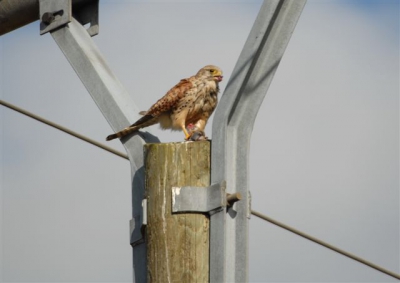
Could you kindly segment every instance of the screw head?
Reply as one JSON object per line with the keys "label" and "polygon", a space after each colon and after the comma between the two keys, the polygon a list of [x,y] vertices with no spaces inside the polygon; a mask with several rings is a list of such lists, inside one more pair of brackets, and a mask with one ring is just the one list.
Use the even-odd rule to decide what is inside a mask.
{"label": "screw head", "polygon": [[47,12],[43,14],[42,17],[42,22],[47,25],[48,25],[54,21],[55,19],[54,14],[49,12]]}

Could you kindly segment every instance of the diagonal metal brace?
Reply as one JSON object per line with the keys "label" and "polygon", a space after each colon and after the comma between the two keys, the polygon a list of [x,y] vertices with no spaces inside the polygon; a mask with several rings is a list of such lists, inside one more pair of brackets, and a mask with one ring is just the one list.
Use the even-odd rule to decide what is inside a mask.
{"label": "diagonal metal brace", "polygon": [[[129,125],[135,120],[137,111],[132,98],[114,74],[107,64],[105,59],[91,38],[87,31],[78,20],[72,17],[71,22],[67,25],[51,31],[51,35],[63,52],[112,128],[116,131]],[[144,189],[143,145],[145,141],[158,141],[155,137],[147,133],[141,133],[141,135],[129,136],[121,141],[125,148],[130,160],[132,176],[132,213],[133,219],[131,222],[131,242],[133,249],[133,255],[134,277],[135,282],[146,282],[147,274],[146,245],[142,242],[144,217],[141,206]]]}
{"label": "diagonal metal brace", "polygon": [[222,181],[221,183],[215,183],[208,187],[194,187],[190,186],[180,187],[172,187],[172,213],[185,212],[198,212],[209,213],[213,211],[218,210],[227,205],[226,188],[226,182]]}

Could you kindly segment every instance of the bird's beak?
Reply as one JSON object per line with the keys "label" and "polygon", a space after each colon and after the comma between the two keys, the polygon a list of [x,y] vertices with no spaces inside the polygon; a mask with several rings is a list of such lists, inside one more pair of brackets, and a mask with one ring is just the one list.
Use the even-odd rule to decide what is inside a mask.
{"label": "bird's beak", "polygon": [[222,73],[220,72],[218,72],[218,73],[214,75],[214,77],[217,82],[221,82],[223,79]]}

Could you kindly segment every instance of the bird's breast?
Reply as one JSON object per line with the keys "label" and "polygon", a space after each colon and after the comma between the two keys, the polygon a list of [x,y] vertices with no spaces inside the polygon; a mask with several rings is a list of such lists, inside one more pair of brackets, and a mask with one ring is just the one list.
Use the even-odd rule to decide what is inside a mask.
{"label": "bird's breast", "polygon": [[211,115],[216,107],[218,100],[217,96],[219,91],[218,84],[214,81],[197,81],[190,90],[188,90],[175,106],[171,114],[172,128],[176,127],[181,124],[182,121],[185,121],[185,124],[191,123],[195,124],[199,119],[203,119],[207,120]]}
{"label": "bird's breast", "polygon": [[215,84],[204,84],[199,86],[196,95],[193,100],[193,103],[190,108],[188,112],[187,118],[190,120],[196,119],[200,116],[205,117],[209,117],[212,113],[217,105],[218,97],[217,98],[218,93],[218,89]]}

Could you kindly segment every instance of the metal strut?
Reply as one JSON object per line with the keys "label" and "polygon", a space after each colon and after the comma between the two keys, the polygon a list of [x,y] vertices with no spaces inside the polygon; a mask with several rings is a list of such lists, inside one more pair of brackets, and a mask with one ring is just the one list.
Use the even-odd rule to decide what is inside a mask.
{"label": "metal strut", "polygon": [[258,110],[264,98],[305,4],[307,0],[265,0],[262,6],[224,92],[213,120],[211,174],[211,183],[218,183],[226,179],[227,187],[227,193],[239,192],[243,198],[231,208],[224,207],[220,212],[212,214],[210,218],[210,282],[248,282],[248,222],[250,215],[249,171],[249,150],[251,133]]}
{"label": "metal strut", "polygon": [[[45,28],[42,32],[49,31],[92,97],[113,130],[117,131],[128,126],[134,121],[138,119],[138,110],[131,97],[108,66],[105,59],[90,37],[98,32],[97,18],[98,4],[97,0],[91,5],[83,7],[81,11],[73,12],[72,17],[68,16],[71,0],[58,1],[48,0],[40,0],[40,13],[42,22],[41,27]],[[142,132],[137,135],[124,138],[121,141],[127,152],[131,165],[132,201],[131,241],[133,250],[134,282],[147,282],[146,246],[142,238],[143,215],[142,204],[142,198],[144,191],[143,148],[144,142],[159,142],[158,138],[147,132]],[[87,30],[83,25],[89,21],[91,25]]]}

